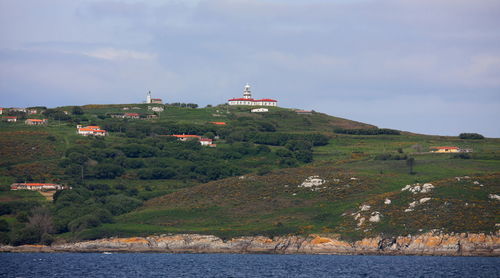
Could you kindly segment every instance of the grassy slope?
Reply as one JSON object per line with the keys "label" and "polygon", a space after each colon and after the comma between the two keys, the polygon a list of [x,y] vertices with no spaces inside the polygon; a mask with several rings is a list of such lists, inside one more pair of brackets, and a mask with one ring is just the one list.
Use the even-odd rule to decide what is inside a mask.
{"label": "grassy slope", "polygon": [[[347,238],[355,238],[382,233],[390,235],[416,233],[437,229],[449,232],[473,231],[478,232],[490,232],[495,230],[495,224],[500,222],[498,201],[488,198],[488,194],[500,194],[500,160],[494,158],[500,155],[500,139],[472,140],[459,140],[454,138],[417,135],[397,136],[368,136],[342,135],[332,140],[330,145],[316,149],[318,161],[313,165],[300,168],[278,170],[265,176],[248,175],[243,178],[231,178],[186,189],[151,200],[142,208],[118,218],[116,223],[88,232],[90,237],[109,234],[130,235],[175,232],[191,232],[213,234],[224,236],[263,234],[271,235],[291,232],[308,233],[312,232],[327,233],[338,233]],[[450,144],[474,148],[477,159],[453,159],[451,154],[415,153],[411,146],[417,143],[426,146]],[[416,157],[415,175],[409,175],[405,161],[386,161],[372,160],[376,153],[394,151],[399,147]],[[373,209],[361,214],[368,220],[373,211],[378,211],[382,214],[381,223],[366,222],[359,227],[351,214],[357,212],[361,204],[370,204]],[[432,193],[414,196],[401,190],[406,184],[432,182],[437,187]],[[328,181],[319,191],[296,187],[308,177],[316,175]],[[431,201],[410,213],[403,213],[410,203],[425,197],[432,197]],[[466,175],[473,176],[470,180],[458,182],[453,178]],[[382,204],[386,197],[394,202],[389,207]],[[474,186],[473,181],[477,181],[486,186]],[[351,145],[359,145],[364,147],[356,148]],[[465,217],[469,221],[459,221]]]}
{"label": "grassy slope", "polygon": [[[236,126],[240,117],[276,123],[278,131],[293,132],[325,132],[333,137],[329,145],[315,148],[315,164],[302,168],[278,170],[264,176],[248,175],[243,178],[231,178],[183,189],[186,185],[179,181],[139,181],[131,180],[90,181],[113,185],[126,182],[128,186],[139,188],[140,194],[159,195],[169,194],[152,200],[134,212],[118,217],[115,224],[109,224],[86,232],[87,237],[118,235],[131,235],[173,232],[191,232],[215,234],[226,236],[249,234],[280,234],[292,232],[306,233],[311,232],[339,233],[346,237],[359,237],[376,233],[403,234],[442,228],[448,231],[493,231],[499,215],[498,202],[487,198],[490,193],[499,194],[500,170],[500,139],[472,140],[461,140],[452,137],[430,136],[407,134],[399,136],[372,136],[338,135],[330,132],[334,127],[351,128],[369,128],[373,126],[317,113],[310,115],[296,115],[293,111],[277,108],[266,114],[248,113],[249,109],[232,107],[229,114],[222,108],[191,109],[170,107],[159,116],[158,122],[171,121],[203,124],[209,121],[224,121]],[[25,168],[31,164],[55,166],[65,149],[83,139],[75,134],[75,127],[53,122],[47,127],[28,127],[20,123],[14,124],[0,123],[0,133],[7,135],[2,137],[0,181],[7,184],[13,181],[9,174],[12,169]],[[438,186],[431,197],[436,198],[422,206],[422,211],[416,210],[410,214],[402,213],[414,196],[400,190],[404,185],[417,182],[432,182]],[[424,150],[437,145],[451,145],[474,149],[473,160],[452,159],[446,154],[415,153],[412,146],[420,144]],[[394,152],[399,147],[416,158],[415,175],[409,175],[404,161],[384,161],[372,160],[376,154]],[[367,223],[359,228],[350,214],[358,211],[361,204],[371,204],[373,209],[365,214],[378,210],[383,216],[380,223]],[[95,105],[83,107],[90,118],[95,119],[98,114],[123,112],[122,107],[141,107],[127,112],[146,112],[145,104],[108,106]],[[317,175],[328,181],[321,190],[317,191],[298,187],[307,177]],[[479,175],[475,180],[484,183],[484,187],[475,187],[469,184],[455,182],[454,177]],[[393,200],[392,206],[383,206],[382,200],[389,197]],[[465,217],[477,220],[467,222],[453,221]],[[149,192],[142,190],[147,184],[155,189]],[[56,141],[52,142],[47,139],[48,135],[56,136]],[[112,135],[106,140],[122,140]]]}

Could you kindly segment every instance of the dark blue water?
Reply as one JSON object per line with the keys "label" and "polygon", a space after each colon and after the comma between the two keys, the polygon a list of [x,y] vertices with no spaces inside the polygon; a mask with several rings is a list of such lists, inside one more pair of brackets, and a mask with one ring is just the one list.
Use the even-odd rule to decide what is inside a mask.
{"label": "dark blue water", "polygon": [[151,254],[135,253],[129,254],[67,253],[48,254],[36,253],[0,253],[0,277],[7,277],[500,277],[500,258],[464,257],[382,256],[345,256],[323,255],[260,255],[226,254]]}

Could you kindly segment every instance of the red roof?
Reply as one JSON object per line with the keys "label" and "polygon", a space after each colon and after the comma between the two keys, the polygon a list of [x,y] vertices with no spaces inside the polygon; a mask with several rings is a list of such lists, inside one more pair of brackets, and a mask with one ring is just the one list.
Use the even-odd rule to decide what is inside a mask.
{"label": "red roof", "polygon": [[139,116],[139,114],[137,113],[125,113],[126,116]]}
{"label": "red roof", "polygon": [[45,119],[41,120],[43,119],[27,119],[28,121],[37,122],[41,122],[45,121]]}
{"label": "red roof", "polygon": [[106,132],[106,130],[102,130],[89,128],[80,128],[77,130],[81,131],[85,131],[100,132]]}
{"label": "red roof", "polygon": [[59,184],[43,183],[18,183],[20,184],[15,184],[15,186],[19,185],[34,186],[56,186]]}
{"label": "red roof", "polygon": [[263,101],[270,102],[277,102],[277,100],[269,99],[256,99],[248,98],[250,99],[242,98],[233,98],[235,99],[230,99],[227,101],[246,101],[261,102],[265,102]]}
{"label": "red roof", "polygon": [[217,125],[226,125],[226,122],[209,122],[209,123]]}
{"label": "red roof", "polygon": [[86,128],[93,129],[100,129],[100,126],[86,126]]}
{"label": "red roof", "polygon": [[212,142],[212,139],[206,138],[200,138],[200,141],[208,142]]}
{"label": "red roof", "polygon": [[17,117],[15,116],[4,116],[3,118],[13,119],[17,119]]}
{"label": "red roof", "polygon": [[457,147],[452,147],[445,146],[441,147],[430,147],[433,149],[460,149]]}
{"label": "red roof", "polygon": [[157,100],[161,101],[163,99],[157,98],[153,98],[150,100],[154,100],[159,101]]}
{"label": "red roof", "polygon": [[195,135],[169,135],[172,136],[179,138],[201,138],[201,136]]}

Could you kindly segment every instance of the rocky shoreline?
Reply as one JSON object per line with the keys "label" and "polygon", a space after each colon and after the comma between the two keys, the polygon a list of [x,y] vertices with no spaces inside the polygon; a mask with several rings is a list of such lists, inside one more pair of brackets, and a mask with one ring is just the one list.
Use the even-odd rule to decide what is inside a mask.
{"label": "rocky shoreline", "polygon": [[327,254],[350,255],[421,255],[444,256],[500,256],[500,233],[493,235],[468,233],[456,234],[442,234],[426,233],[421,235],[386,238],[379,237],[367,238],[353,242],[344,241],[332,236],[311,235],[307,237],[295,236],[288,236],[269,238],[260,236],[242,237],[226,240],[210,235],[188,234],[168,235],[145,237],[119,238],[110,238],[72,243],[61,243],[48,246],[40,245],[0,246],[0,252],[149,252],[172,253],[249,253],[272,254]]}

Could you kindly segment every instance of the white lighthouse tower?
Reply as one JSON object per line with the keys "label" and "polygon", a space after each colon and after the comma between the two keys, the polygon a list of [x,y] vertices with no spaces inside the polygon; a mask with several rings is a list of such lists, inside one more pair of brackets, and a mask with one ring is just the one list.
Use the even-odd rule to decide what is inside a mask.
{"label": "white lighthouse tower", "polygon": [[247,83],[244,88],[243,97],[245,99],[250,99],[252,98],[251,93],[251,89],[250,91],[251,86]]}
{"label": "white lighthouse tower", "polygon": [[146,103],[150,104],[151,102],[152,104],[151,97],[151,92],[149,91],[146,98]]}

